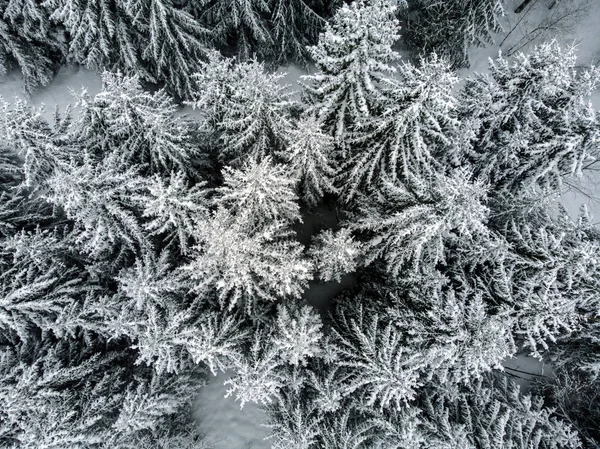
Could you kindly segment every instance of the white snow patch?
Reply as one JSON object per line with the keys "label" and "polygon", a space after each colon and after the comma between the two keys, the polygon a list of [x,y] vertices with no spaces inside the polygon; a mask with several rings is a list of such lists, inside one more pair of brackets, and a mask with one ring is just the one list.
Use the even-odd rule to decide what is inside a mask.
{"label": "white snow patch", "polygon": [[195,416],[201,431],[206,434],[206,442],[214,444],[214,449],[271,449],[271,443],[263,439],[269,434],[269,429],[260,425],[266,421],[266,413],[253,403],[246,403],[241,410],[240,405],[231,397],[225,398],[227,387],[223,383],[232,373],[220,373],[216,376],[210,378],[208,383],[202,390],[196,402]]}
{"label": "white snow patch", "polygon": [[66,106],[75,102],[72,92],[78,93],[85,88],[90,95],[93,96],[100,92],[102,87],[100,73],[82,68],[66,67],[62,67],[50,84],[37,90],[28,98],[23,88],[24,84],[20,72],[14,71],[4,76],[0,77],[0,95],[9,103],[13,102],[16,97],[27,99],[28,103],[36,107],[45,106],[45,116],[48,120],[52,118],[55,108],[58,107],[60,111],[64,111]]}
{"label": "white snow patch", "polygon": [[513,357],[507,358],[502,362],[505,374],[513,380],[520,386],[523,393],[527,393],[532,383],[538,380],[554,378],[554,371],[551,365],[543,362],[538,359],[525,354],[519,354]]}

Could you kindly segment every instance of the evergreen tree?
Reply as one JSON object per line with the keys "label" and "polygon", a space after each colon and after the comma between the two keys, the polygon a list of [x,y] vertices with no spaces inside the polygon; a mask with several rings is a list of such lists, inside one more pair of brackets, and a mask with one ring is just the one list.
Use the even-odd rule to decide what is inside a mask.
{"label": "evergreen tree", "polygon": [[474,165],[476,173],[487,177],[494,188],[514,191],[536,185],[555,187],[560,184],[562,176],[580,175],[585,165],[598,155],[597,146],[600,136],[597,114],[587,100],[600,81],[600,70],[594,68],[577,73],[575,49],[563,50],[555,42],[536,47],[530,55],[519,54],[513,61],[508,61],[501,56],[490,64],[490,75],[478,75],[467,81],[461,99],[461,115],[472,142],[472,151],[466,153],[463,159]]}
{"label": "evergreen tree", "polygon": [[268,155],[277,155],[283,150],[286,134],[291,127],[290,120],[290,112],[294,105],[287,87],[280,83],[285,73],[265,73],[264,65],[256,61],[235,63],[235,60],[221,57],[213,53],[201,72],[195,75],[196,87],[191,105],[195,109],[199,109],[205,115],[206,125],[212,130],[218,133],[223,145],[220,156],[223,162],[238,164],[248,156],[261,158]]}
{"label": "evergreen tree", "polygon": [[314,264],[320,280],[327,282],[333,280],[339,283],[343,275],[354,271],[357,267],[362,247],[361,243],[354,240],[348,228],[343,228],[334,233],[330,230],[323,231],[314,237],[309,252]]}
{"label": "evergreen tree", "polygon": [[272,158],[268,157],[259,162],[252,159],[245,163],[241,169],[226,167],[223,172],[224,180],[224,185],[216,190],[215,204],[228,210],[241,223],[247,223],[250,229],[261,229],[275,222],[288,223],[301,220],[299,207],[294,189],[296,181],[289,173],[286,166],[279,164],[272,164]]}
{"label": "evergreen tree", "polygon": [[557,219],[547,215],[541,223],[529,216],[529,222],[513,223],[504,233],[513,250],[502,264],[507,268],[495,276],[494,291],[514,308],[518,321],[517,335],[525,340],[524,344],[537,357],[561,336],[578,330],[584,321],[595,315],[600,308],[599,286],[600,282],[600,241],[595,230],[589,224],[573,222],[563,209]]}
{"label": "evergreen tree", "polygon": [[117,248],[135,251],[139,248],[149,248],[149,242],[139,218],[140,204],[147,196],[147,181],[140,177],[135,166],[122,170],[116,156],[113,153],[97,164],[86,158],[81,165],[73,162],[61,164],[48,181],[48,191],[43,195],[49,202],[62,208],[68,217],[76,222],[81,228],[81,239],[90,255],[97,256]]}
{"label": "evergreen tree", "polygon": [[258,300],[274,301],[286,297],[299,298],[312,276],[312,265],[302,258],[302,246],[292,239],[284,224],[278,221],[249,233],[247,224],[220,208],[198,231],[197,237],[200,242],[192,256],[193,260],[185,268],[197,289],[201,291],[208,287],[216,290],[220,305],[232,309],[238,304],[243,305],[249,314]]}
{"label": "evergreen tree", "polygon": [[307,47],[316,43],[320,29],[327,22],[316,13],[315,7],[321,2],[312,0],[270,0],[271,21],[273,44],[273,54],[276,63],[282,64],[292,62],[307,63],[309,59]]}
{"label": "evergreen tree", "polygon": [[51,26],[47,10],[38,2],[34,0],[1,0],[0,5],[0,65],[0,74],[5,75],[16,64],[21,71],[23,76],[25,93],[30,94],[38,87],[47,85],[53,79],[55,68],[55,61],[59,59],[64,49]]}
{"label": "evergreen tree", "polygon": [[174,6],[171,0],[103,0],[99,2],[90,0],[48,0],[44,3],[52,12],[51,18],[65,27],[70,37],[68,53],[68,59],[94,70],[100,69],[121,70],[130,75],[137,75],[147,82],[156,83],[165,83],[169,91],[185,99],[191,94],[190,75],[197,71],[199,58],[203,55],[207,32],[191,15]]}
{"label": "evergreen tree", "polygon": [[401,64],[398,69],[398,81],[390,81],[386,83],[386,100],[382,107],[381,113],[367,120],[364,127],[359,130],[349,140],[354,156],[342,172],[343,191],[349,200],[360,190],[369,186],[377,185],[383,176],[392,179],[397,176],[402,179],[406,177],[406,173],[426,173],[439,165],[436,159],[447,149],[456,145],[458,133],[458,122],[453,116],[457,106],[452,90],[458,79],[451,73],[447,64],[434,55],[426,60],[422,60],[418,66],[407,63]]}
{"label": "evergreen tree", "polygon": [[166,174],[173,170],[180,170],[186,173],[194,173],[194,162],[199,155],[197,135],[193,123],[185,118],[175,116],[177,107],[171,98],[162,90],[152,93],[143,90],[138,76],[125,76],[119,73],[103,72],[102,77],[103,87],[101,92],[91,99],[85,92],[79,99],[81,115],[75,124],[73,132],[78,145],[85,145],[87,151],[100,157],[107,153],[115,153],[126,168],[136,164],[147,168],[148,172]]}
{"label": "evergreen tree", "polygon": [[189,98],[192,92],[193,86],[189,77],[198,70],[198,59],[204,56],[206,49],[205,44],[212,33],[205,28],[192,16],[174,5],[172,0],[119,0],[127,14],[132,26],[139,32],[140,53],[146,69],[151,75],[153,79],[166,84],[167,89],[172,93],[182,98]]}
{"label": "evergreen tree", "polygon": [[233,46],[241,60],[249,59],[256,53],[261,53],[261,49],[267,49],[272,46],[272,38],[268,22],[270,7],[268,0],[201,0],[202,7],[200,18],[212,32],[214,41],[224,47]]}
{"label": "evergreen tree", "polygon": [[382,97],[381,82],[386,76],[396,70],[388,64],[395,62],[400,56],[391,48],[397,38],[398,23],[394,16],[396,6],[389,0],[377,0],[373,2],[358,0],[350,4],[341,6],[319,37],[319,43],[309,50],[317,68],[317,73],[305,77],[307,84],[305,93],[310,106],[310,110],[322,125],[325,132],[339,139],[352,127],[359,125],[378,110]]}
{"label": "evergreen tree", "polygon": [[471,173],[467,170],[459,170],[451,175],[436,174],[422,179],[411,176],[408,182],[393,181],[386,180],[377,194],[366,198],[361,207],[361,211],[357,220],[350,224],[351,229],[370,235],[371,239],[365,243],[366,262],[369,263],[380,257],[384,260],[388,271],[396,277],[404,267],[412,267],[415,271],[421,266],[432,267],[445,260],[445,242],[452,234],[464,239],[472,235],[483,234],[487,232],[486,222],[489,211],[486,205],[486,188],[480,181],[471,182]]}
{"label": "evergreen tree", "polygon": [[191,188],[182,172],[172,172],[169,180],[166,182],[157,175],[150,181],[148,186],[149,194],[142,216],[151,220],[144,224],[145,229],[151,231],[151,235],[165,235],[169,246],[173,241],[177,243],[182,254],[186,254],[188,250],[188,244],[200,222],[208,217],[208,207],[207,192],[205,188],[205,183],[198,183]]}
{"label": "evergreen tree", "polygon": [[74,304],[82,301],[88,293],[98,288],[82,271],[80,267],[72,263],[72,252],[73,240],[66,238],[58,229],[43,231],[39,229],[32,232],[20,231],[2,242],[0,265],[0,297],[0,336],[5,338],[12,333],[16,333],[20,339],[26,341],[34,337],[36,328],[60,337],[70,333],[77,324],[64,322],[69,310]]}
{"label": "evergreen tree", "polygon": [[229,386],[226,397],[235,395],[235,399],[240,401],[241,409],[248,401],[265,405],[273,402],[285,379],[281,374],[280,369],[281,361],[278,350],[274,345],[264,330],[257,330],[254,335],[249,349],[243,358],[239,359],[235,365],[235,374],[223,383]]}
{"label": "evergreen tree", "polygon": [[130,267],[121,270],[116,279],[119,289],[117,294],[102,302],[98,307],[106,332],[111,338],[126,337],[137,354],[136,364],[150,365],[158,373],[178,373],[184,371],[192,364],[206,364],[215,376],[218,370],[224,371],[242,356],[240,350],[248,334],[239,317],[212,310],[207,302],[207,298],[200,295],[188,295],[189,286],[174,268],[168,253],[164,251],[158,256],[146,253]]}
{"label": "evergreen tree", "polygon": [[4,143],[8,147],[23,159],[22,169],[24,177],[22,185],[28,189],[35,190],[43,186],[45,181],[52,175],[59,161],[65,157],[70,151],[69,142],[65,138],[65,132],[71,121],[69,108],[62,118],[56,112],[54,128],[43,116],[43,108],[32,108],[25,102],[17,98],[14,104],[2,102],[2,136]]}
{"label": "evergreen tree", "polygon": [[428,425],[428,441],[432,443],[430,447],[448,447],[449,442],[461,444],[451,446],[463,448],[482,447],[494,449],[507,447],[564,449],[580,447],[581,443],[576,433],[570,425],[553,416],[553,410],[545,407],[542,397],[521,394],[519,386],[503,377],[490,374],[480,379],[467,384],[458,391],[449,391],[439,390],[425,399],[423,408]]}
{"label": "evergreen tree", "polygon": [[285,305],[279,304],[277,312],[277,321],[276,326],[277,332],[273,339],[274,345],[280,352],[287,362],[293,365],[306,365],[307,359],[320,355],[321,350],[320,345],[323,335],[321,331],[322,325],[321,321],[316,311],[307,305],[297,306]]}
{"label": "evergreen tree", "polygon": [[430,0],[418,0],[416,18],[410,22],[409,41],[425,54],[433,52],[448,60],[454,67],[469,66],[468,49],[472,46],[484,46],[493,42],[493,35],[503,30],[500,19],[504,14],[504,0],[474,0],[467,2],[459,0],[452,0],[441,2]]}
{"label": "evergreen tree", "polygon": [[513,340],[513,332],[514,320],[504,314],[492,315],[490,308],[486,306],[480,293],[466,291],[460,293],[439,284],[432,288],[422,288],[415,286],[408,292],[403,295],[398,294],[399,298],[407,297],[387,309],[387,313],[391,316],[398,331],[404,334],[405,344],[417,353],[427,354],[428,368],[423,371],[423,377],[435,385],[442,384],[447,386],[467,383],[493,370],[502,369],[501,361],[516,354],[516,346]]}
{"label": "evergreen tree", "polygon": [[40,448],[128,448],[148,439],[163,439],[168,435],[181,440],[191,431],[191,423],[183,417],[190,412],[191,402],[202,385],[201,370],[191,369],[176,376],[157,375],[148,370],[139,370],[133,374],[128,368],[132,353],[96,344],[85,347],[77,340],[46,341],[30,345],[19,343],[12,347],[2,346],[0,354],[0,395],[3,405],[0,415],[0,443],[7,447]]}
{"label": "evergreen tree", "polygon": [[332,182],[336,171],[333,166],[334,138],[322,132],[319,124],[313,118],[305,117],[298,122],[287,134],[287,148],[282,157],[287,160],[296,176],[300,181],[300,195],[304,202],[311,206],[316,206],[325,193],[333,193],[337,191]]}

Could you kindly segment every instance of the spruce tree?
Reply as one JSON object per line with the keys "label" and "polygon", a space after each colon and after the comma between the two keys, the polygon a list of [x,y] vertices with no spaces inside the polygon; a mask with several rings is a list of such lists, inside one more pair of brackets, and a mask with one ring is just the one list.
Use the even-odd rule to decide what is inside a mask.
{"label": "spruce tree", "polygon": [[504,14],[504,0],[473,0],[466,2],[459,0],[450,0],[442,2],[431,0],[418,0],[416,17],[410,22],[409,41],[425,54],[434,52],[451,63],[452,67],[469,67],[468,50],[470,46],[484,46],[492,43],[494,34],[502,31],[501,18]]}
{"label": "spruce tree", "polygon": [[394,15],[396,8],[392,2],[387,0],[377,0],[373,2],[358,0],[350,4],[341,6],[321,34],[317,45],[309,48],[310,53],[315,62],[317,73],[305,76],[306,84],[305,96],[309,104],[309,111],[317,117],[325,132],[339,139],[378,110],[382,98],[381,81],[396,70],[390,65],[400,57],[391,47],[398,38],[397,32],[398,23]]}
{"label": "spruce tree", "polygon": [[433,54],[429,59],[423,60],[417,65],[405,63],[398,67],[398,79],[386,82],[386,100],[382,104],[381,113],[366,120],[365,125],[352,135],[348,140],[352,150],[352,160],[345,164],[344,175],[340,176],[344,196],[348,199],[353,198],[357,192],[378,184],[383,177],[405,179],[408,173],[424,175],[439,167],[437,158],[456,146],[458,139],[458,121],[455,116],[457,104],[452,92],[454,86],[458,80],[451,72],[447,64]]}
{"label": "spruce tree", "polygon": [[472,148],[464,153],[462,163],[467,162],[473,165],[477,174],[488,178],[494,190],[506,190],[514,192],[534,186],[557,188],[564,176],[580,176],[586,164],[598,156],[597,148],[600,134],[597,115],[589,102],[589,97],[600,81],[600,70],[593,68],[577,73],[574,47],[565,51],[555,42],[535,47],[530,55],[520,54],[510,61],[501,56],[491,62],[489,75],[478,75],[466,81],[460,101],[461,107],[461,118],[465,124],[465,131],[471,140]]}

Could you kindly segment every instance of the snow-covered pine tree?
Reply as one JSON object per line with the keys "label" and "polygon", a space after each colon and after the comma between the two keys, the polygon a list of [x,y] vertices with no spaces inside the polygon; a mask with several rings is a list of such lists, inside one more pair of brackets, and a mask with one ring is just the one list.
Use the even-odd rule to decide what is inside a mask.
{"label": "snow-covered pine tree", "polygon": [[539,185],[556,188],[564,176],[580,175],[585,165],[598,156],[598,143],[600,139],[600,128],[597,115],[589,101],[589,96],[600,84],[600,68],[577,70],[575,48],[564,50],[555,41],[534,48],[530,55],[520,54],[510,61],[500,56],[490,63],[490,74],[478,75],[466,81],[460,100],[462,119],[472,139],[472,150],[466,152],[463,159],[474,165],[476,173],[487,177],[494,189],[516,191],[532,186]]}
{"label": "snow-covered pine tree", "polygon": [[319,32],[326,22],[314,9],[322,0],[270,0],[271,19],[269,24],[272,29],[274,63],[283,64],[293,62],[304,64],[308,63],[309,57],[307,46],[317,43]]}
{"label": "snow-covered pine tree", "polygon": [[144,70],[140,55],[140,37],[123,7],[124,3],[120,0],[45,0],[44,5],[51,13],[51,20],[63,26],[67,32],[69,37],[68,41],[67,60],[94,70],[117,68],[142,74],[144,79],[152,79],[151,75]]}
{"label": "snow-covered pine tree", "polygon": [[299,180],[300,195],[303,201],[310,206],[316,206],[326,193],[335,193],[337,190],[333,184],[333,179],[336,173],[333,160],[334,148],[334,138],[322,132],[320,125],[313,117],[305,116],[294,125],[287,133],[287,149],[280,155],[291,167],[292,171]]}
{"label": "snow-covered pine tree", "polygon": [[69,60],[95,70],[102,69],[121,70],[128,74],[138,76],[145,81],[153,83],[164,83],[170,92],[187,99],[191,92],[190,75],[198,70],[198,60],[202,57],[208,32],[190,14],[175,6],[171,0],[150,0],[146,1],[134,0],[46,0],[44,5],[52,11],[51,18],[65,27],[69,36],[68,47],[68,56]]}
{"label": "snow-covered pine tree", "polygon": [[265,406],[275,401],[279,389],[284,385],[285,379],[281,372],[280,367],[282,363],[279,350],[274,344],[266,329],[258,329],[254,333],[249,349],[245,353],[243,357],[235,361],[234,367],[235,373],[223,383],[229,387],[226,396],[235,396],[235,400],[240,402],[241,409],[247,402],[253,402]]}
{"label": "snow-covered pine tree", "polygon": [[[0,234],[0,238],[7,238],[22,229],[42,224],[50,219],[52,212],[45,201],[24,188],[25,178],[22,161],[17,152],[14,143],[9,140],[5,133],[0,133]],[[8,125],[3,129],[8,132]]]}
{"label": "snow-covered pine tree", "polygon": [[181,98],[189,99],[194,85],[190,76],[198,70],[198,61],[204,56],[206,49],[205,45],[212,33],[201,25],[196,19],[182,9],[175,6],[173,0],[118,0],[129,17],[132,26],[140,33],[140,53],[146,69],[159,83],[165,83],[167,90]]}
{"label": "snow-covered pine tree", "polygon": [[201,0],[200,18],[207,28],[212,29],[212,38],[215,43],[224,47],[233,47],[241,60],[248,60],[256,54],[262,54],[272,47],[272,38],[268,21],[271,14],[269,0]]}
{"label": "snow-covered pine tree", "polygon": [[321,341],[323,338],[321,319],[315,309],[307,305],[278,304],[277,313],[276,332],[272,340],[275,347],[280,353],[282,357],[287,363],[297,366],[305,366],[308,359],[320,355],[321,351]]}
{"label": "snow-covered pine tree", "polygon": [[151,246],[140,219],[141,205],[147,197],[148,181],[139,175],[137,167],[122,169],[117,155],[111,154],[98,163],[85,157],[82,163],[70,162],[61,164],[47,181],[48,189],[43,195],[50,203],[62,208],[68,217],[81,227],[80,241],[84,244],[87,252],[94,257],[113,250],[130,251],[145,250]]}
{"label": "snow-covered pine tree", "polygon": [[156,174],[148,183],[149,194],[142,216],[150,220],[143,227],[153,235],[166,236],[163,242],[167,247],[174,243],[178,246],[182,254],[187,254],[189,243],[195,232],[196,226],[209,215],[209,203],[207,199],[207,191],[205,183],[198,183],[191,187],[183,172],[172,172],[170,178],[166,181]]}
{"label": "snow-covered pine tree", "polygon": [[288,297],[299,298],[312,276],[312,264],[302,257],[303,247],[293,239],[287,223],[275,222],[249,233],[247,224],[220,207],[208,221],[198,228],[196,237],[199,242],[192,255],[193,260],[184,267],[196,289],[203,291],[207,288],[216,290],[221,307],[232,309],[237,305],[243,305],[249,315],[256,302],[262,300],[269,302]]}
{"label": "snow-covered pine tree", "polygon": [[278,155],[283,149],[288,132],[292,126],[290,122],[290,113],[296,103],[290,99],[291,93],[286,86],[281,83],[284,73],[266,73],[263,63],[252,61],[236,63],[235,59],[224,58],[216,53],[211,53],[209,62],[202,65],[202,70],[195,75],[196,87],[191,104],[193,108],[202,111],[205,116],[205,124],[213,131],[217,133],[222,142],[221,159],[224,163],[241,163],[247,156],[260,157]]}
{"label": "snow-covered pine tree", "polygon": [[409,24],[409,41],[425,54],[434,52],[447,60],[455,67],[469,66],[468,49],[472,46],[482,46],[493,42],[493,34],[502,31],[500,19],[504,14],[504,0],[473,0],[466,2],[459,0],[446,0],[442,2],[433,0],[418,0],[416,7],[417,13],[415,18]]}
{"label": "snow-covered pine tree", "polygon": [[384,314],[380,314],[366,301],[355,300],[352,305],[348,304],[338,306],[333,323],[333,342],[337,356],[335,363],[349,372],[344,378],[343,396],[352,395],[356,403],[363,407],[372,409],[401,408],[414,399],[421,385],[421,370],[427,365],[425,355],[414,351],[403,343],[403,335]]}
{"label": "snow-covered pine tree", "polygon": [[90,99],[85,90],[79,99],[80,116],[74,124],[73,133],[78,145],[85,146],[87,152],[102,157],[109,152],[120,160],[126,170],[132,165],[138,165],[147,172],[167,175],[174,169],[191,175],[195,173],[194,162],[199,153],[197,137],[194,123],[184,117],[176,116],[177,106],[164,90],[151,93],[141,88],[139,76],[125,76],[120,73],[103,72],[102,77],[103,87],[101,92]]}
{"label": "snow-covered pine tree", "polygon": [[321,232],[314,237],[309,250],[309,254],[314,264],[319,279],[326,282],[333,280],[340,283],[342,275],[355,271],[358,265],[359,259],[362,254],[362,244],[352,238],[351,231],[347,228],[343,228],[335,232],[327,230]]}
{"label": "snow-covered pine tree", "polygon": [[60,59],[64,50],[60,43],[57,34],[51,28],[48,11],[36,0],[1,0],[0,5],[0,74],[6,74],[15,65],[20,69],[23,75],[25,93],[30,94],[38,87],[47,85],[54,76],[55,62]]}
{"label": "snow-covered pine tree", "polygon": [[396,5],[390,0],[375,0],[371,2],[363,0],[357,0],[348,5],[342,5],[320,35],[318,44],[309,50],[317,68],[317,73],[305,76],[306,85],[305,94],[309,107],[309,111],[317,117],[325,132],[339,139],[352,127],[359,125],[367,118],[378,111],[382,98],[381,81],[396,70],[390,65],[399,59],[399,55],[391,48],[398,38],[398,23],[395,17]]}
{"label": "snow-covered pine tree", "polygon": [[581,447],[581,442],[575,430],[566,422],[553,415],[554,410],[546,407],[541,396],[522,395],[519,386],[504,376],[496,374],[488,374],[480,379],[467,383],[459,390],[433,389],[421,398],[424,424],[428,443],[425,447],[437,448],[446,447],[452,442],[452,447],[464,449],[477,447],[493,449],[503,449],[509,447],[525,447],[535,449],[573,449]]}
{"label": "snow-covered pine tree", "polygon": [[175,269],[173,257],[165,250],[159,255],[146,253],[131,266],[122,270],[115,279],[118,283],[117,294],[99,301],[96,308],[102,321],[103,332],[111,338],[126,338],[130,347],[136,351],[136,363],[150,366],[158,373],[183,373],[191,364],[206,364],[214,375],[231,367],[234,361],[242,357],[241,350],[249,334],[239,316],[227,314],[212,309],[204,292],[197,294],[188,294],[189,286]]}
{"label": "snow-covered pine tree", "polygon": [[22,100],[16,99],[13,105],[0,100],[2,111],[1,121],[2,125],[1,135],[3,143],[23,159],[22,169],[24,177],[22,184],[25,188],[33,190],[40,188],[55,169],[59,160],[69,152],[70,147],[64,135],[71,121],[69,108],[62,118],[56,112],[55,119],[56,123],[53,127],[43,116],[43,108],[35,108],[30,106]]}
{"label": "snow-covered pine tree", "polygon": [[281,164],[274,164],[269,156],[259,162],[254,159],[247,160],[240,169],[225,167],[223,174],[224,179],[223,186],[215,189],[216,194],[213,200],[215,204],[229,211],[239,223],[245,223],[250,232],[267,227],[274,222],[289,223],[301,220],[298,200],[294,188],[297,181],[294,177],[290,175],[288,167]]}
{"label": "snow-covered pine tree", "polygon": [[0,415],[0,442],[2,446],[32,449],[41,447],[56,448],[60,447],[100,449],[138,447],[137,443],[151,439],[165,439],[168,435],[175,441],[184,439],[193,427],[186,415],[191,412],[192,401],[204,383],[202,368],[193,367],[175,376],[157,374],[148,369],[131,367],[133,352],[97,343],[85,344],[78,340],[45,340],[31,344],[18,342],[13,345],[3,345],[0,351],[0,399],[3,405]]}
{"label": "snow-covered pine tree", "polygon": [[486,223],[489,212],[486,202],[487,190],[484,184],[472,178],[472,173],[467,169],[459,169],[449,175],[434,173],[427,177],[420,178],[409,174],[406,182],[385,180],[380,190],[363,200],[357,218],[347,226],[351,229],[371,238],[365,242],[364,248],[367,264],[379,258],[384,260],[388,271],[396,277],[404,267],[410,266],[416,271],[421,266],[432,267],[445,260],[445,240],[454,235],[463,238],[474,235],[487,233]]}
{"label": "snow-covered pine tree", "polygon": [[512,250],[503,264],[505,268],[503,275],[496,275],[497,294],[515,310],[518,326],[515,334],[524,340],[523,344],[539,357],[559,337],[578,330],[585,320],[594,319],[600,308],[600,238],[592,225],[573,222],[564,209],[554,219],[548,210],[545,222],[537,222],[531,216],[529,222],[514,222],[505,229],[504,234]]}
{"label": "snow-covered pine tree", "polygon": [[417,353],[427,354],[427,366],[423,371],[423,378],[432,383],[450,386],[468,382],[481,377],[484,373],[503,368],[500,362],[518,352],[513,337],[513,327],[516,320],[505,314],[492,314],[484,302],[480,292],[468,291],[457,292],[450,287],[439,284],[431,287],[414,285],[406,291],[400,291],[387,298],[383,298],[384,303],[388,303],[387,313],[391,318],[398,332],[404,335],[404,344]]}
{"label": "snow-covered pine tree", "polygon": [[456,145],[458,122],[454,115],[457,106],[452,91],[458,79],[450,70],[449,65],[434,54],[427,59],[422,59],[418,65],[403,63],[398,68],[398,80],[386,80],[386,101],[381,106],[381,111],[378,115],[367,119],[364,126],[348,139],[353,157],[342,171],[341,182],[345,197],[350,200],[359,190],[378,184],[382,176],[393,179],[397,176],[404,180],[406,173],[427,173],[438,165],[435,158],[444,153],[447,148]]}
{"label": "snow-covered pine tree", "polygon": [[70,334],[72,328],[70,323],[64,323],[64,317],[73,305],[82,301],[88,293],[92,292],[98,288],[84,273],[80,264],[72,263],[77,259],[74,254],[72,238],[59,229],[51,230],[37,229],[31,232],[21,231],[2,241],[0,253],[0,337],[7,339],[11,333],[18,335],[21,340],[27,341],[35,337],[39,330],[61,337]]}

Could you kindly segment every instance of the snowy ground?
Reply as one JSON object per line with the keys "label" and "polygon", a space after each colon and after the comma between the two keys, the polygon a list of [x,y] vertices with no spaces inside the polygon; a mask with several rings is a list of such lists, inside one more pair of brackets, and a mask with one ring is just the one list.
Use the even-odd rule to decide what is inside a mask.
{"label": "snowy ground", "polygon": [[269,429],[260,425],[266,421],[265,413],[252,403],[247,403],[240,411],[240,404],[231,397],[225,398],[227,387],[222,384],[230,375],[225,373],[211,378],[208,384],[202,391],[196,402],[196,418],[200,428],[207,436],[207,443],[212,444],[214,449],[269,449],[271,444],[263,439],[269,434]]}
{"label": "snowy ground", "polygon": [[79,93],[85,88],[91,97],[100,92],[102,85],[99,73],[82,68],[62,67],[49,85],[44,88],[37,90],[32,96],[28,98],[23,89],[23,83],[22,78],[19,72],[11,72],[10,74],[0,77],[0,95],[5,101],[10,103],[14,101],[15,97],[23,98],[27,98],[30,104],[36,107],[44,106],[45,115],[49,120],[52,116],[56,107],[63,111],[66,106],[75,102],[72,92]]}

